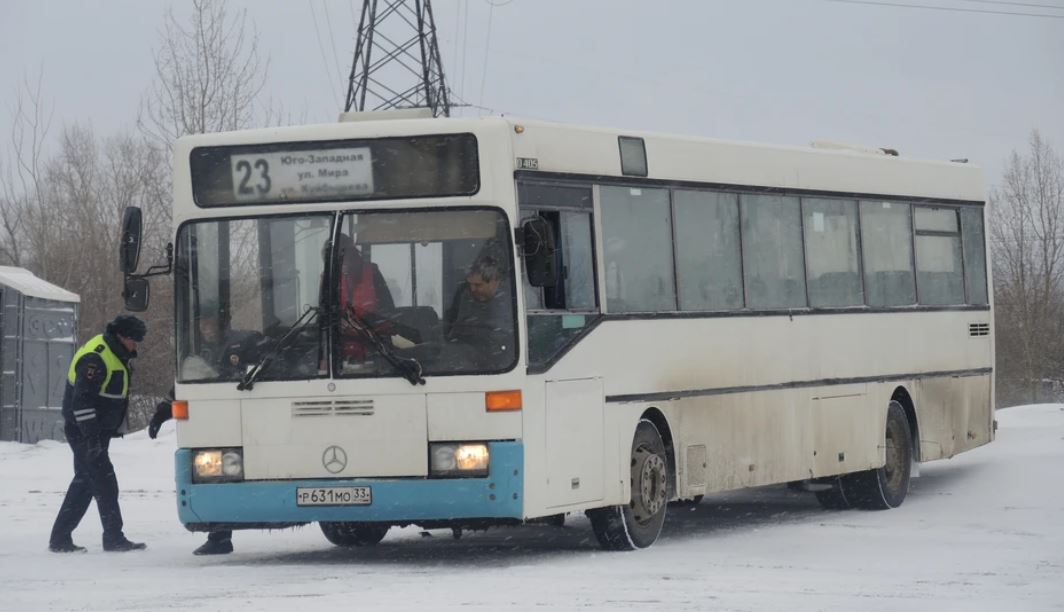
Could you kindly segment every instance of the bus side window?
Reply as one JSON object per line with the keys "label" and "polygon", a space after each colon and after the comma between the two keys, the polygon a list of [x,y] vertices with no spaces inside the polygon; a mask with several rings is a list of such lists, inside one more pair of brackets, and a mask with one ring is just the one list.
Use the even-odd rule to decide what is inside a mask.
{"label": "bus side window", "polygon": [[747,293],[747,307],[753,309],[801,308],[806,306],[804,261],[802,251],[801,212],[798,197],[761,194],[741,194],[740,199],[740,217],[743,259]]}
{"label": "bus side window", "polygon": [[598,301],[596,295],[595,262],[592,216],[591,188],[586,186],[554,185],[521,183],[519,187],[520,208],[523,221],[538,215],[549,223],[554,231],[557,263],[559,272],[557,284],[553,287],[532,287],[526,274],[522,274],[528,327],[528,356],[530,369],[547,368],[552,360],[580,337],[582,330],[589,324],[589,315],[598,315]]}
{"label": "bus side window", "polygon": [[[743,308],[743,293],[738,201],[738,194],[701,190],[673,190],[673,200],[679,310],[694,311],[732,310]],[[614,286],[623,289],[623,281],[607,280],[607,287]],[[621,296],[609,295],[610,300]]]}
{"label": "bus side window", "polygon": [[957,209],[926,206],[914,206],[914,216],[915,254],[917,278],[917,298],[921,305],[946,305],[961,304],[965,302],[965,293],[962,258],[962,248]]}
{"label": "bus side window", "polygon": [[890,201],[864,200],[859,202],[861,234],[862,262],[865,279],[866,304],[875,308],[912,305],[916,303],[916,290],[913,261],[910,204],[902,202]]}
{"label": "bus side window", "polygon": [[591,225],[591,213],[553,210],[541,210],[534,213],[550,223],[557,238],[555,256],[560,274],[559,281],[554,287],[535,288],[525,282],[526,301],[528,309],[565,310],[594,310],[596,306]]}
{"label": "bus side window", "polygon": [[965,282],[967,289],[967,303],[975,305],[988,305],[984,236],[983,231],[983,210],[979,208],[965,208],[961,211],[961,229],[964,260]]}
{"label": "bus side window", "polygon": [[520,184],[519,189],[523,220],[535,216],[543,218],[552,226],[556,239],[556,256],[559,273],[559,282],[553,287],[536,288],[529,285],[526,278],[524,284],[527,310],[540,310],[597,311],[595,285],[595,267],[591,213],[591,190],[587,187],[577,187],[531,184]]}
{"label": "bus side window", "polygon": [[668,190],[659,188],[639,188],[623,186],[602,186],[600,190],[606,279],[607,304],[609,312],[668,312],[677,310],[673,249],[671,204]]}

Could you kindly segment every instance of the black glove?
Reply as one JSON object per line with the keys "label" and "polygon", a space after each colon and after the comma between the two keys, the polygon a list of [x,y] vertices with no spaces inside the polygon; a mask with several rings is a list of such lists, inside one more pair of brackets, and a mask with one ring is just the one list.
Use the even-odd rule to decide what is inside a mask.
{"label": "black glove", "polygon": [[94,463],[101,457],[103,450],[98,436],[93,436],[86,438],[86,457],[89,463]]}
{"label": "black glove", "polygon": [[149,424],[148,432],[150,439],[155,439],[163,423],[172,418],[172,410],[170,402],[161,402],[156,406],[156,410]]}

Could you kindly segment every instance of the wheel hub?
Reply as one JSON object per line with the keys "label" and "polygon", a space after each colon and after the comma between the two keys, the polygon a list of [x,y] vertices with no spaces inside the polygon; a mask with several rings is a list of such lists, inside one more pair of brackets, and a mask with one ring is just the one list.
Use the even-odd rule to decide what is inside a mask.
{"label": "wheel hub", "polygon": [[900,447],[899,439],[903,434],[898,426],[893,423],[888,423],[886,434],[884,475],[885,475],[888,487],[892,489],[898,488],[904,476],[905,468],[904,462],[909,461]]}
{"label": "wheel hub", "polygon": [[667,479],[667,467],[663,458],[656,454],[642,451],[646,454],[642,461],[637,480],[637,486],[638,496],[633,500],[637,517],[641,520],[646,520],[658,513],[666,503]]}

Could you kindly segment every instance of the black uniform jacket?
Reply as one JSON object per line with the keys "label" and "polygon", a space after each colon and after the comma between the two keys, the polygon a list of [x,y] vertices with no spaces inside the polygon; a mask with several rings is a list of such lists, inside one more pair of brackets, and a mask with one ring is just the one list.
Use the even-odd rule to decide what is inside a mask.
{"label": "black uniform jacket", "polygon": [[[107,374],[107,369],[102,358],[97,352],[90,352],[83,355],[75,365],[75,380],[73,386],[68,380],[65,387],[62,407],[62,411],[67,431],[74,427],[85,436],[105,434],[111,436],[118,436],[126,420],[128,406],[128,398],[105,397],[100,393],[120,394],[122,387],[121,380],[112,379],[107,390],[101,388]],[[137,355],[126,350],[115,336],[105,333],[103,337],[109,349],[124,363],[128,375],[133,374],[129,361]]]}

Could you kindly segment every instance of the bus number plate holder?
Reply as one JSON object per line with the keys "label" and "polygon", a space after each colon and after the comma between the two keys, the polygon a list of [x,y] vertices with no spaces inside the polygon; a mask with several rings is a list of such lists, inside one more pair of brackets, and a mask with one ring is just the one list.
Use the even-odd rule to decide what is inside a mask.
{"label": "bus number plate holder", "polygon": [[335,506],[358,505],[372,505],[372,494],[371,487],[364,486],[362,487],[297,487],[296,492],[296,500],[297,506]]}

